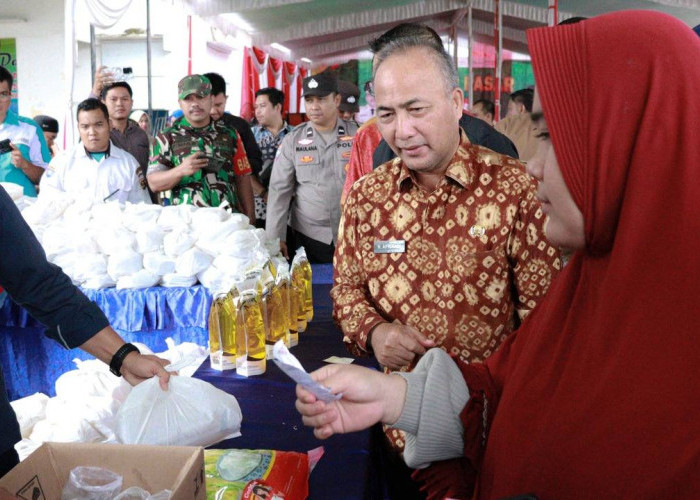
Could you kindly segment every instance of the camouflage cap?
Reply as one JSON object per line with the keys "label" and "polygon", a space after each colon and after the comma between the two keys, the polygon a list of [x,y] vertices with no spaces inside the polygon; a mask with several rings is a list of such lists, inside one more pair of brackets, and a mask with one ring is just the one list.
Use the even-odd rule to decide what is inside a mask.
{"label": "camouflage cap", "polygon": [[182,100],[191,94],[195,94],[200,97],[205,97],[211,95],[212,86],[210,80],[203,75],[193,74],[194,75],[189,75],[181,79],[178,84],[178,98]]}

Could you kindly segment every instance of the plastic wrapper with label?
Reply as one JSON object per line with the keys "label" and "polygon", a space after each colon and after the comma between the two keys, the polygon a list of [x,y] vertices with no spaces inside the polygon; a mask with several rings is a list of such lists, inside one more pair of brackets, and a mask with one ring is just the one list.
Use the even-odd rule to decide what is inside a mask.
{"label": "plastic wrapper with label", "polygon": [[270,450],[253,450],[241,449],[221,450],[213,449],[204,451],[206,491],[208,500],[237,500],[243,498],[254,498],[271,499],[275,498],[302,499],[308,497],[308,479],[310,472],[323,455],[323,448],[319,447],[306,453],[289,452]]}

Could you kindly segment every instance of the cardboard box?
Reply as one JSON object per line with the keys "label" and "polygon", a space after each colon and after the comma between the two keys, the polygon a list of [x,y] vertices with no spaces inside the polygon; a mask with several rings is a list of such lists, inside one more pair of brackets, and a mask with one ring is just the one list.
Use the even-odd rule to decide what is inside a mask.
{"label": "cardboard box", "polygon": [[83,465],[103,467],[123,476],[123,489],[133,486],[139,486],[153,493],[166,489],[172,490],[172,500],[206,500],[206,491],[204,481],[204,472],[203,449],[198,447],[160,446],[107,444],[62,443],[45,443],[21,463],[0,479],[0,486],[17,495],[20,499],[35,500],[60,500],[62,490],[72,468]]}

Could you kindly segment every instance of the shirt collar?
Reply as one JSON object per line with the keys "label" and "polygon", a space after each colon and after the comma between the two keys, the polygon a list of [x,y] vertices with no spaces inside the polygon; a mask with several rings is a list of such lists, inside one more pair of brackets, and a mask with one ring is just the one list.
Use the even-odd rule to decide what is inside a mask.
{"label": "shirt collar", "polygon": [[20,124],[18,115],[12,111],[8,109],[7,114],[6,112],[6,117],[3,123],[9,125],[18,125]]}
{"label": "shirt collar", "polygon": [[[81,155],[91,159],[93,159],[90,152],[89,153],[83,144],[81,144],[82,147],[78,150],[82,153]],[[110,139],[107,149],[103,152],[105,153],[104,159],[109,158],[111,155],[112,147],[112,143]],[[102,152],[97,152],[100,153],[104,153]]]}
{"label": "shirt collar", "polygon": [[189,128],[193,130],[205,130],[214,126],[215,121],[210,119],[210,120],[209,124],[203,127],[195,127],[190,124],[185,116],[183,114],[183,117],[177,122],[180,126]]}
{"label": "shirt collar", "polygon": [[[473,175],[471,167],[472,154],[469,150],[470,141],[463,130],[459,127],[460,141],[458,147],[445,172],[445,176],[451,179],[464,188],[467,188],[473,180]],[[393,160],[400,168],[400,172],[397,181],[397,188],[400,190],[409,180],[416,184],[413,172],[409,170],[399,157]]]}

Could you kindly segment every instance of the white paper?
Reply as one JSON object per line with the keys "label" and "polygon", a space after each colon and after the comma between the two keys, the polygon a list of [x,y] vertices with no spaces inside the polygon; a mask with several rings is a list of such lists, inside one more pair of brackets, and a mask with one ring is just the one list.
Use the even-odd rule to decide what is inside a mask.
{"label": "white paper", "polygon": [[274,361],[280,368],[285,373],[297,383],[315,395],[318,399],[327,403],[341,399],[342,394],[334,394],[326,387],[313,380],[309,374],[304,369],[296,357],[289,352],[283,341],[278,341],[274,346],[273,350],[274,356]]}

